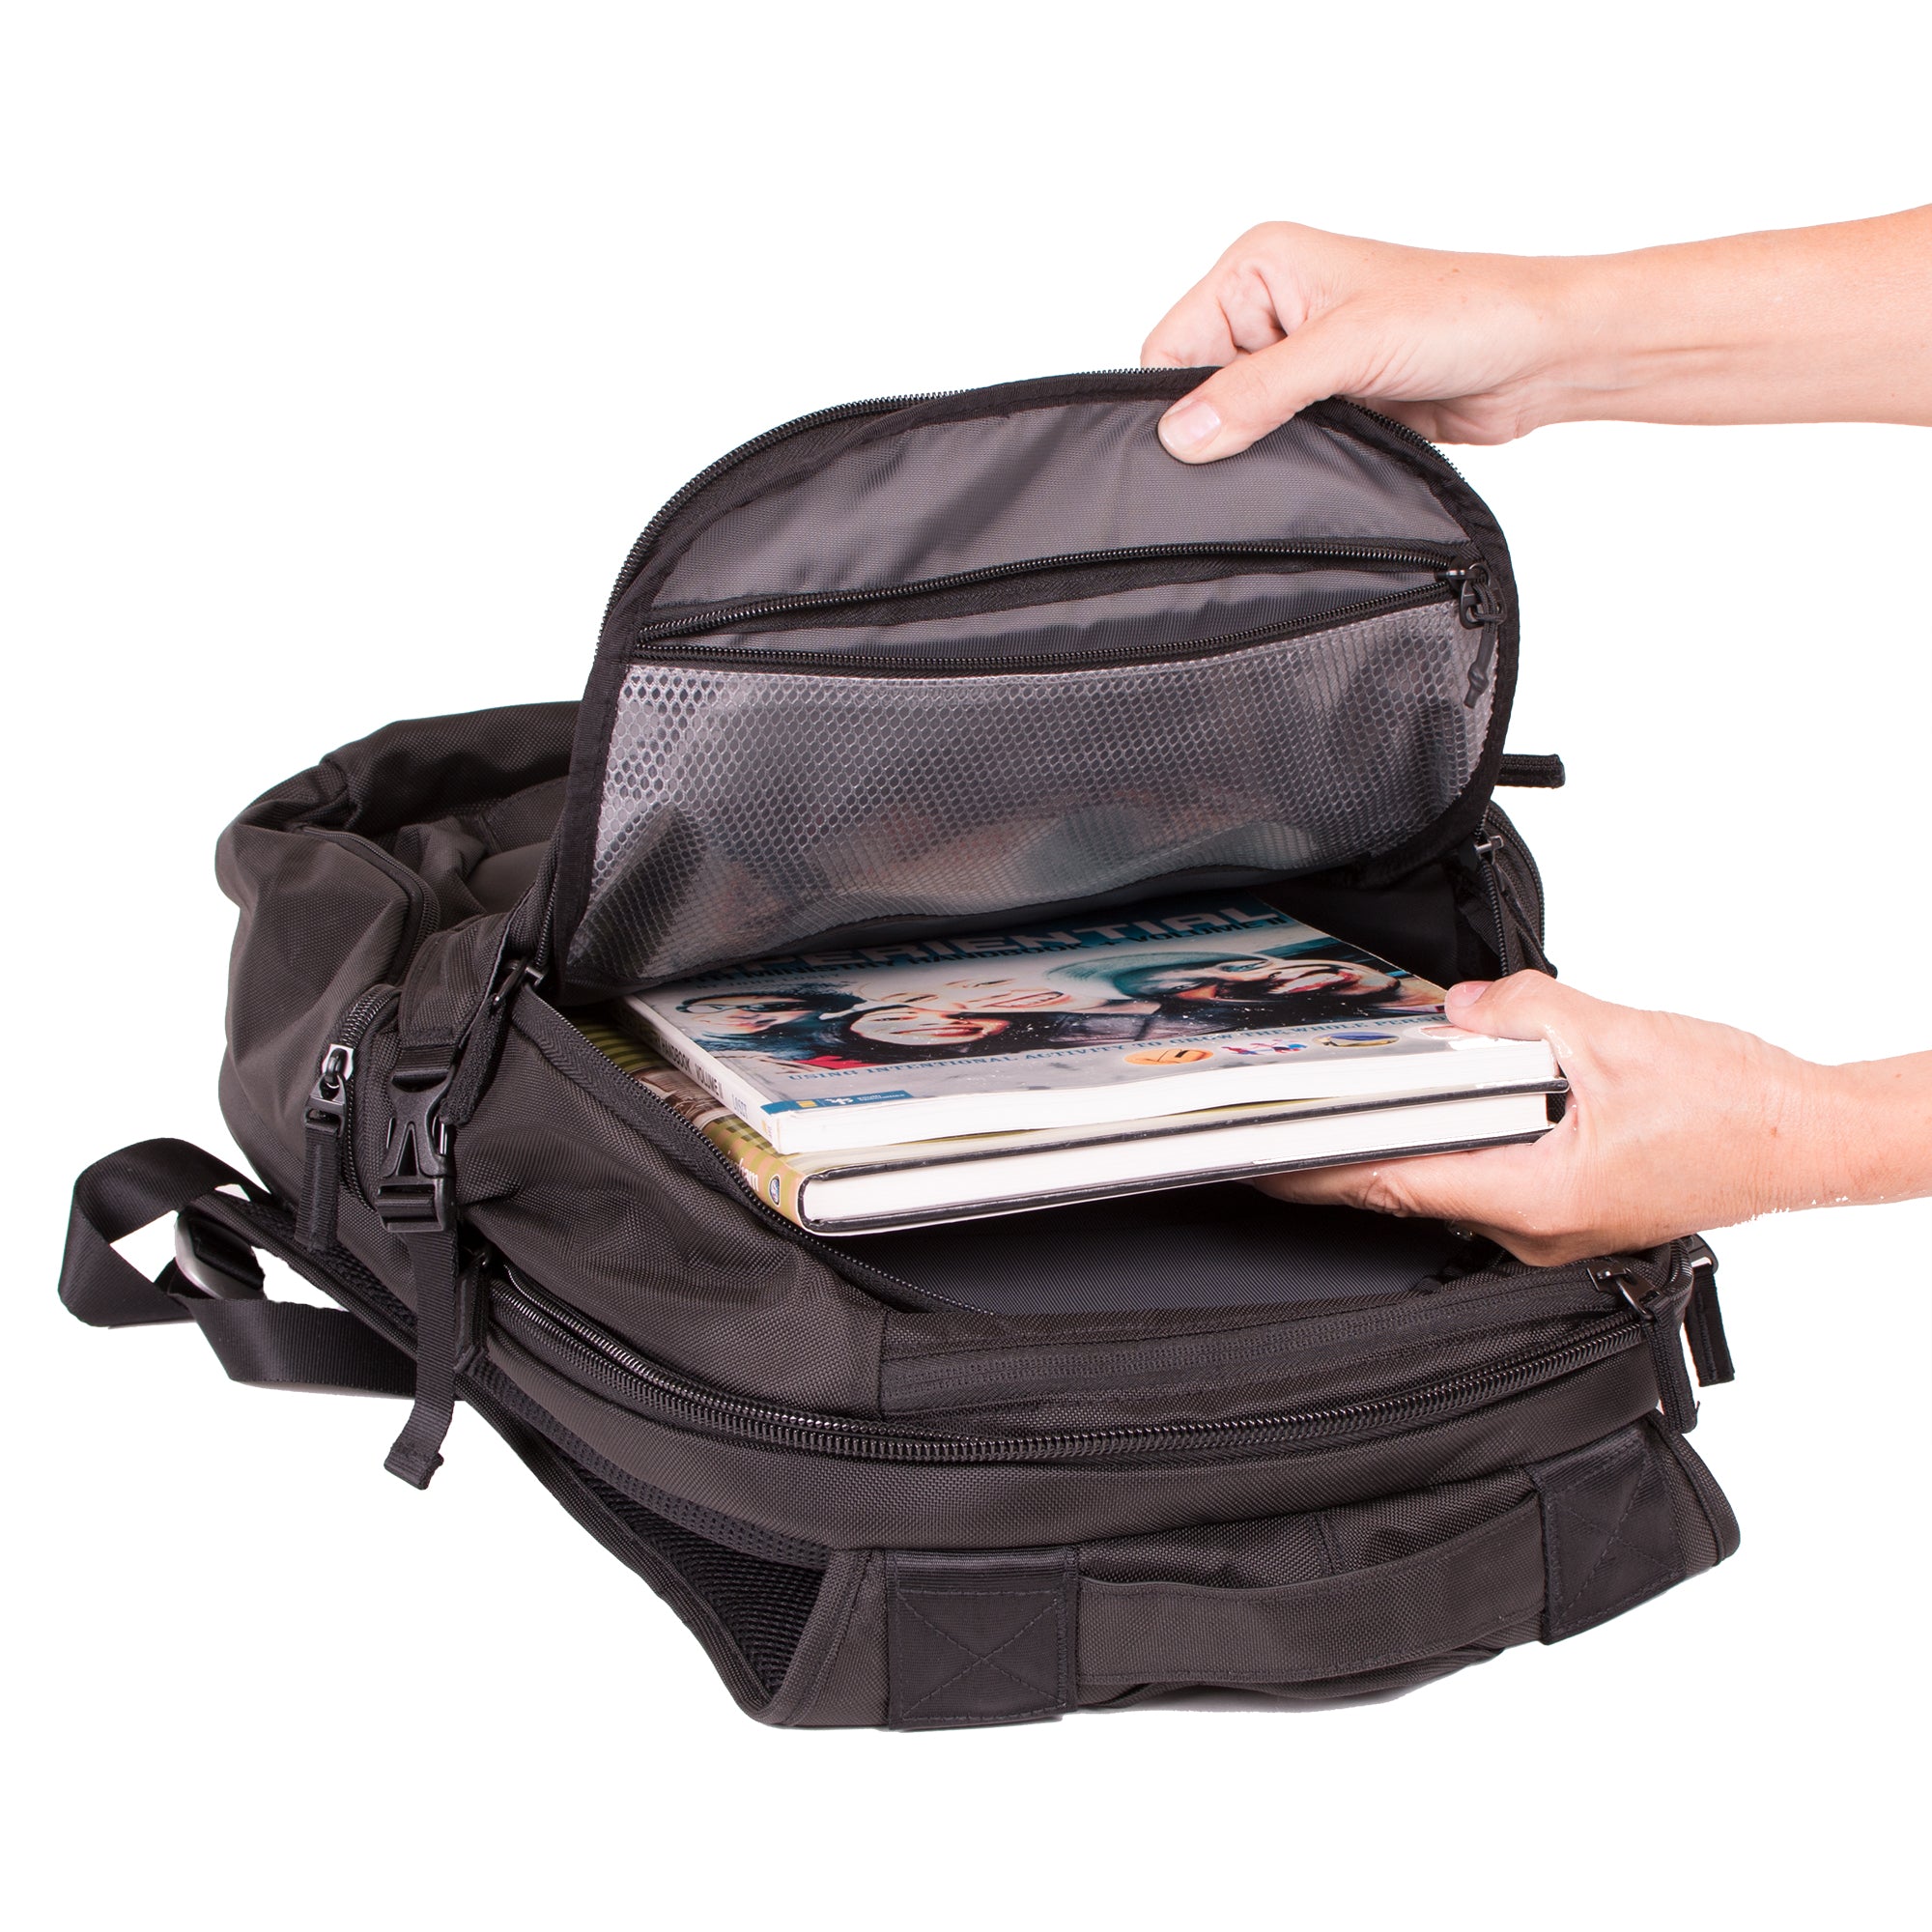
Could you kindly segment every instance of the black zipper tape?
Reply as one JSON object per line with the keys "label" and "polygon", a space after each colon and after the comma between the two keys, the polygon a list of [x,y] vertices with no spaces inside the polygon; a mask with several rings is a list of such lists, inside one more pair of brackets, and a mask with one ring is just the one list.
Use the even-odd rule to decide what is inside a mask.
{"label": "black zipper tape", "polygon": [[[1479,575],[1487,583],[1488,569],[1459,549],[1341,543],[1320,545],[1260,539],[1235,542],[1197,542],[1117,548],[1023,559],[895,584],[832,589],[709,607],[640,627],[633,643],[636,650],[664,639],[729,630],[780,616],[871,607],[920,599],[1025,577],[1091,570],[1116,576],[1124,566],[1163,564],[1201,558],[1264,562],[1287,562],[1309,568],[1337,564],[1366,570],[1426,570],[1457,587],[1468,611],[1468,580]],[[1055,593],[1054,602],[1070,601],[1062,593]]]}
{"label": "black zipper tape", "polygon": [[1568,1344],[1359,1402],[1241,1419],[1006,1435],[953,1435],[781,1408],[730,1395],[681,1377],[651,1361],[511,1270],[491,1285],[491,1316],[513,1339],[532,1343],[609,1391],[624,1408],[667,1424],[780,1450],[868,1462],[959,1464],[1056,1463],[1092,1458],[1135,1459],[1188,1453],[1271,1452],[1302,1444],[1319,1445],[1449,1419],[1533,1389],[1643,1345],[1642,1320],[1612,1315]]}
{"label": "black zipper tape", "polygon": [[752,668],[787,673],[914,678],[921,679],[1052,672],[1185,663],[1232,654],[1259,645],[1313,638],[1368,618],[1456,600],[1455,586],[1434,583],[1355,602],[1298,624],[1271,623],[1191,642],[979,656],[963,653],[915,659],[910,656],[847,652],[797,652],[779,647],[734,645],[650,652],[651,663],[688,664],[709,668]]}

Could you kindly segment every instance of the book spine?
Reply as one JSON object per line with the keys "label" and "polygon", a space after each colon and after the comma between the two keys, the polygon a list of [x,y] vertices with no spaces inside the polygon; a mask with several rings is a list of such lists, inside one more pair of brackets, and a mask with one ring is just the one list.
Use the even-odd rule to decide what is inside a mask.
{"label": "book spine", "polygon": [[734,1115],[725,1114],[709,1121],[701,1130],[735,1165],[758,1198],[799,1227],[810,1228],[800,1209],[800,1194],[810,1174],[778,1151],[766,1140]]}
{"label": "book spine", "polygon": [[627,1008],[638,1023],[648,1030],[653,1046],[675,1067],[732,1111],[742,1114],[756,1113],[761,1103],[756,1093],[722,1073],[717,1065],[680,1037],[674,1029],[662,1023],[647,1009],[634,1003]]}

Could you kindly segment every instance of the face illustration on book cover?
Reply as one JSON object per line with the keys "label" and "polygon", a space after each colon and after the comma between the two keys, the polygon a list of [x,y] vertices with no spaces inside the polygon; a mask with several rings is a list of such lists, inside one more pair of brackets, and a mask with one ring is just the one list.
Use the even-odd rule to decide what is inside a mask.
{"label": "face illustration on book cover", "polygon": [[712,1054],[831,1070],[1112,1044],[1131,1045],[1289,1027],[1361,1025],[1382,1015],[1411,1014],[1437,1007],[1441,990],[1361,950],[1301,925],[1259,902],[1241,900],[1210,912],[1171,912],[1112,925],[1015,935],[998,949],[1021,959],[945,955],[945,942],[912,948],[904,971],[863,958],[841,972],[823,954],[798,962],[799,978],[789,984],[758,973],[761,983],[691,992],[672,1009],[683,1028]]}

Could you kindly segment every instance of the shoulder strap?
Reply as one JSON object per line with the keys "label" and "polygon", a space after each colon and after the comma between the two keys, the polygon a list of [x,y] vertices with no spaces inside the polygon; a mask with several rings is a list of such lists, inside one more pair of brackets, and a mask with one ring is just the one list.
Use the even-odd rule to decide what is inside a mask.
{"label": "shoulder strap", "polygon": [[[239,1233],[235,1216],[216,1221],[191,1214],[193,1204],[223,1186],[240,1186],[253,1202],[266,1198],[255,1183],[202,1150],[178,1139],[156,1139],[131,1146],[93,1163],[76,1179],[59,1287],[60,1298],[71,1313],[92,1326],[115,1326],[195,1321],[230,1378],[251,1385],[406,1397],[414,1387],[410,1357],[347,1311],[267,1299],[252,1247],[274,1247],[263,1236]],[[116,1252],[111,1243],[169,1212],[181,1214],[176,1258],[151,1281]],[[303,1273],[319,1273],[317,1257],[302,1256]]]}

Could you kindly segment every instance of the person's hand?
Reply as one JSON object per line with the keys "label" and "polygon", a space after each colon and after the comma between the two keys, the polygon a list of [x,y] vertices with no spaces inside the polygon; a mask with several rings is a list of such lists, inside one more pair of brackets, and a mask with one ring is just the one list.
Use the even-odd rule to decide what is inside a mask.
{"label": "person's hand", "polygon": [[1908,1144],[1932,1125],[1932,1054],[1843,1068],[1815,1065],[1727,1026],[1600,1002],[1539,973],[1523,972],[1497,982],[1468,982],[1449,989],[1448,1016],[1470,1032],[1549,1041],[1571,1088],[1565,1119],[1537,1142],[1480,1151],[1299,1171],[1262,1179],[1255,1185],[1280,1198],[1438,1218],[1492,1238],[1525,1262],[1546,1265],[1639,1248],[1777,1210],[1922,1191],[1924,1179],[1879,1173],[1896,1134]]}
{"label": "person's hand", "polygon": [[1220,366],[1220,373],[1169,412],[1160,431],[1171,454],[1202,462],[1237,452],[1312,402],[1337,393],[1364,401],[1435,440],[1497,443],[1537,425],[1561,265],[1530,258],[1439,252],[1350,238],[1278,221],[1244,234],[1149,335],[1141,355],[1145,366]]}
{"label": "person's hand", "polygon": [[1316,400],[1338,394],[1364,402],[1439,442],[1502,442],[1548,422],[1604,418],[1683,423],[1861,420],[1932,424],[1932,207],[1864,220],[1598,256],[1530,257],[1433,251],[1340,236],[1279,221],[1245,233],[1146,339],[1146,366],[1214,366],[1219,372],[1166,412],[1160,435],[1173,455],[1201,463],[1236,454]]}

